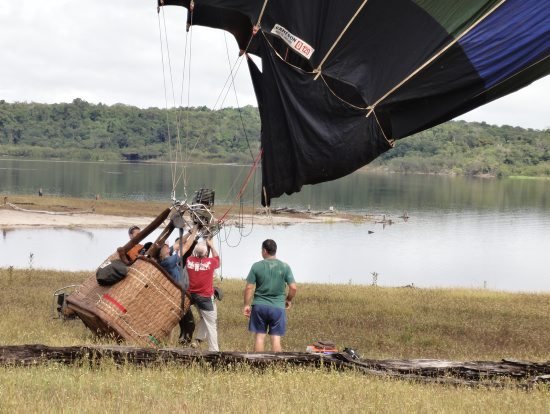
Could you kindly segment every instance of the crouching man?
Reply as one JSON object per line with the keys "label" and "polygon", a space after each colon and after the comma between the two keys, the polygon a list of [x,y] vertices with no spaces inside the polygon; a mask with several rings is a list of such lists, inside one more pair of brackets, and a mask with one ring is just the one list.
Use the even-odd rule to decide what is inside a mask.
{"label": "crouching man", "polygon": [[[249,317],[249,331],[255,333],[254,352],[263,352],[266,334],[270,335],[272,352],[282,352],[281,338],[286,332],[286,309],[290,309],[297,290],[295,281],[290,266],[276,258],[277,245],[273,240],[267,239],[262,244],[262,261],[254,263],[247,277],[247,282],[244,292],[244,307],[243,312],[245,316]],[[288,285],[288,293],[285,292]]]}

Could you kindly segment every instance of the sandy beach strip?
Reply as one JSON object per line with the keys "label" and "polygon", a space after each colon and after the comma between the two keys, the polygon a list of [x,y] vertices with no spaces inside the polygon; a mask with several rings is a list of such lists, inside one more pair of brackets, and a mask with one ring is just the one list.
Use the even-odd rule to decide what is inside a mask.
{"label": "sandy beach strip", "polygon": [[[137,225],[143,227],[150,223],[155,217],[147,217],[104,215],[92,213],[82,214],[77,213],[53,215],[35,212],[26,212],[13,210],[4,208],[0,208],[0,229],[49,228],[69,228],[73,227],[82,228],[125,228],[131,225]],[[254,224],[263,225],[289,225],[303,223],[345,222],[350,220],[346,218],[334,216],[326,216],[294,217],[286,215],[273,215],[269,216],[263,215],[244,215],[243,225],[249,225],[253,220]],[[226,225],[233,225],[238,223],[237,217],[233,216],[226,219]]]}

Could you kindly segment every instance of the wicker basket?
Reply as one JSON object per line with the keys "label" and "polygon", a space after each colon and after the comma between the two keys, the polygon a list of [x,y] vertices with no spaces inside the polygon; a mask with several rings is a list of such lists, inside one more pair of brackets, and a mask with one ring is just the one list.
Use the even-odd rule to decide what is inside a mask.
{"label": "wicker basket", "polygon": [[[157,263],[141,256],[129,267],[127,276],[121,281],[111,286],[102,286],[98,285],[94,274],[89,278],[72,294],[67,299],[68,306],[77,313],[87,327],[100,335],[110,335],[141,346],[154,347],[159,346],[169,335],[190,305],[190,300],[181,289]],[[109,258],[118,258],[117,253]]]}
{"label": "wicker basket", "polygon": [[[108,335],[120,337],[115,331],[109,329],[108,325],[97,316],[97,311],[96,306],[101,297],[109,290],[111,286],[102,286],[98,284],[94,273],[87,279],[70,295],[66,299],[68,307],[77,313],[79,317],[88,328],[98,335]],[[114,260],[119,258],[119,254],[115,252],[105,260]]]}

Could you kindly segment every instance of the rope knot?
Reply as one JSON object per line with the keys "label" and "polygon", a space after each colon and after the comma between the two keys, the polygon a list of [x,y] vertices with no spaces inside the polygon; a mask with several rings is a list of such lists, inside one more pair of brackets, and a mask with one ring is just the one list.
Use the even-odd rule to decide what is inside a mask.
{"label": "rope knot", "polygon": [[312,73],[314,73],[315,74],[314,79],[315,80],[317,80],[321,74],[321,68],[319,65],[319,67],[314,69]]}

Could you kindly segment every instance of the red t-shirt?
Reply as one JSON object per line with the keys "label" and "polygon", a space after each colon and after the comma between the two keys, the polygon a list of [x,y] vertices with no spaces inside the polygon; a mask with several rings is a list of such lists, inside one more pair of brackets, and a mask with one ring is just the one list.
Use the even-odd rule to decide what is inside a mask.
{"label": "red t-shirt", "polygon": [[197,294],[206,297],[211,297],[214,293],[213,283],[214,275],[214,270],[220,266],[219,257],[205,258],[199,258],[195,256],[190,256],[187,260],[186,266],[189,277],[189,292]]}

